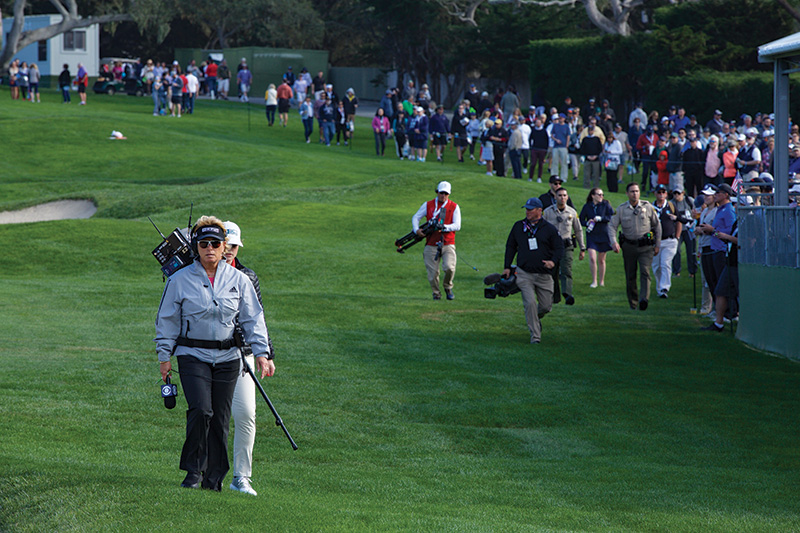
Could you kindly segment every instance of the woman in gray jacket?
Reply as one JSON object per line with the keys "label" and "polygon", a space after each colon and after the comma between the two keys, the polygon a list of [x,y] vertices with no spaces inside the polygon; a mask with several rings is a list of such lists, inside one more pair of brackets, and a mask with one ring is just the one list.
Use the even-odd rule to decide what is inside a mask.
{"label": "woman in gray jacket", "polygon": [[166,283],[156,319],[156,341],[162,379],[166,380],[172,368],[171,356],[175,354],[180,370],[181,382],[188,405],[186,437],[181,454],[180,469],[188,472],[181,486],[188,488],[204,488],[220,492],[223,480],[229,469],[227,446],[232,399],[240,369],[240,352],[232,338],[237,317],[244,331],[244,341],[251,346],[261,378],[274,373],[274,363],[269,359],[268,335],[262,309],[252,283],[242,272],[227,264],[223,257],[227,232],[222,222],[215,217],[202,216],[192,230],[192,243],[198,256],[192,264],[175,273]]}

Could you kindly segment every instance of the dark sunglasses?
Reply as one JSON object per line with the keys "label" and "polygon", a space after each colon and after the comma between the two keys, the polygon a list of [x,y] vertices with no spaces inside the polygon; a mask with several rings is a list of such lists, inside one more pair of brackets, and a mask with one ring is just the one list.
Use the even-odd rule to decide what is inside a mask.
{"label": "dark sunglasses", "polygon": [[218,240],[211,241],[207,241],[203,240],[205,241],[199,241],[199,246],[204,249],[208,247],[210,245],[215,249],[219,248],[221,246],[222,242],[223,241],[216,241]]}

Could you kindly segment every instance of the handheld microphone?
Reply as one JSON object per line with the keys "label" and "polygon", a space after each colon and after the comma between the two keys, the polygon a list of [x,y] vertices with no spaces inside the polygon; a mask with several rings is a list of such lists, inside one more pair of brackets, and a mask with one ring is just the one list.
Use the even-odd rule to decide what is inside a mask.
{"label": "handheld microphone", "polygon": [[171,383],[170,377],[168,376],[165,382],[161,387],[161,395],[164,400],[164,406],[168,409],[172,409],[176,407],[177,386]]}

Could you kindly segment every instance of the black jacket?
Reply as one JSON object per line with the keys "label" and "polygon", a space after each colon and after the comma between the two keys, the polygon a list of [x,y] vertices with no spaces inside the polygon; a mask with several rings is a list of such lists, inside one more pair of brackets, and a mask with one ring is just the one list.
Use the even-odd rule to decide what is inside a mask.
{"label": "black jacket", "polygon": [[[504,264],[505,268],[510,268],[514,261],[515,255],[517,258],[517,267],[529,273],[553,274],[553,269],[548,269],[543,265],[543,261],[548,260],[557,263],[564,257],[564,243],[555,227],[542,218],[530,228],[527,219],[517,221],[512,228],[507,239]],[[537,250],[531,250],[529,243],[530,238],[536,238]]]}
{"label": "black jacket", "polygon": [[63,88],[64,87],[71,87],[71,76],[69,70],[65,68],[60,74],[58,79],[59,83],[59,87]]}

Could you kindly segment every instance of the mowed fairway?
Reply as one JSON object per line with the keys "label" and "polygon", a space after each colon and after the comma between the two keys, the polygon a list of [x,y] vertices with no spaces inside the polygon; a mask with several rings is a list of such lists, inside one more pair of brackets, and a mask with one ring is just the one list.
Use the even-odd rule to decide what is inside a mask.
{"label": "mowed fairway", "polygon": [[[290,128],[266,127],[262,107],[242,104],[200,101],[195,115],[178,119],[153,117],[151,99],[89,95],[89,106],[62,105],[56,92],[45,93],[42,104],[11,101],[5,89],[0,96],[0,211],[68,198],[93,198],[99,209],[92,219],[0,226],[6,260],[0,274],[0,531],[557,531],[800,531],[800,366],[745,347],[730,335],[699,332],[708,321],[692,314],[692,279],[676,277],[669,300],[652,299],[647,312],[631,311],[625,301],[622,257],[610,253],[606,289],[589,289],[588,261],[576,262],[576,306],[556,305],[543,322],[543,344],[531,347],[519,297],[484,300],[482,276],[502,270],[505,239],[525,200],[547,186],[487,176],[473,163],[424,163],[376,158],[367,118],[358,119],[354,148],[305,145],[298,115],[292,112]],[[275,343],[277,373],[263,383],[300,449],[294,452],[259,398],[253,481],[259,497],[181,489],[178,459],[183,440],[185,400],[181,391],[175,411],[163,409],[153,340],[155,315],[164,282],[151,250],[161,241],[147,215],[166,233],[187,223],[192,201],[195,217],[209,213],[241,225],[244,245],[239,257],[260,276],[269,327]],[[462,206],[463,228],[456,237],[459,255],[479,271],[459,261],[453,301],[432,302],[419,245],[399,256],[392,241],[409,231],[411,216],[443,178],[453,182],[452,199]],[[574,203],[581,208],[587,192],[570,183]],[[107,140],[112,130],[123,131],[128,141]],[[625,198],[611,195],[615,207]]]}

